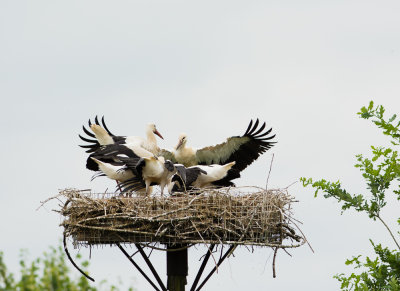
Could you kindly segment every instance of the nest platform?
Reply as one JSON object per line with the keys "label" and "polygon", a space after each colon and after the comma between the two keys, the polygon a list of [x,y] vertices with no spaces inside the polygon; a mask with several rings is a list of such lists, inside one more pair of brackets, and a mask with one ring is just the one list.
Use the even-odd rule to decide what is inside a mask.
{"label": "nest platform", "polygon": [[297,234],[291,214],[291,204],[295,200],[284,190],[269,190],[253,187],[238,187],[209,190],[203,190],[195,195],[184,193],[178,195],[122,197],[115,193],[95,193],[72,189],[67,189],[60,191],[60,195],[66,198],[65,204],[61,206],[60,212],[64,219],[62,223],[65,235],[72,238],[75,245],[84,245],[88,246],[124,243],[194,244],[202,243],[207,244],[219,244],[265,246],[274,247],[296,247],[305,243],[305,238]]}

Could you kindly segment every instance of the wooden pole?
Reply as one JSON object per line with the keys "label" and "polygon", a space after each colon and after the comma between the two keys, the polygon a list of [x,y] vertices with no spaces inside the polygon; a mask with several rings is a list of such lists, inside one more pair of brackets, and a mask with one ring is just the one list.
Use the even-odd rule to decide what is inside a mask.
{"label": "wooden pole", "polygon": [[186,244],[176,244],[172,245],[167,245],[167,289],[170,291],[185,291],[185,287],[187,283],[188,267],[188,249]]}

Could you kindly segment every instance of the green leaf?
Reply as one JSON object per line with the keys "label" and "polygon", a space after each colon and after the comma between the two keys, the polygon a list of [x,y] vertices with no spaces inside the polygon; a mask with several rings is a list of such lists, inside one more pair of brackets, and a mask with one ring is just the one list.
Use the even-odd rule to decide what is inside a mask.
{"label": "green leaf", "polygon": [[373,109],[374,103],[371,99],[371,101],[369,103],[368,109],[369,111]]}
{"label": "green leaf", "polygon": [[[368,193],[358,194],[352,194],[343,187],[339,181],[333,182],[323,179],[317,180],[301,178],[304,187],[311,186],[315,191],[315,198],[319,190],[323,192],[323,197],[329,199],[334,198],[341,206],[343,211],[350,209],[365,213],[370,219],[383,221],[380,215],[381,211],[387,204],[386,196],[393,193],[400,201],[400,162],[399,155],[395,148],[371,146],[371,158],[365,157],[361,154],[357,155],[355,167],[359,169],[365,181]],[[345,264],[355,270],[359,270],[359,273],[352,273],[347,276],[343,273],[333,276],[341,283],[340,288],[344,290],[400,290],[400,250],[390,250],[380,244],[376,245],[371,241],[376,257],[367,257],[363,259],[360,255],[347,260]],[[367,107],[363,107],[357,114],[366,119],[372,118],[372,122],[381,129],[383,134],[391,138],[391,144],[397,147],[400,143],[400,121],[394,124],[398,115],[394,114],[390,119],[385,119],[385,109],[381,104],[375,108],[372,100]],[[400,226],[400,218],[396,217],[397,225]],[[397,236],[394,240],[398,247]],[[391,237],[396,232],[390,231]],[[399,236],[400,231],[396,231]]]}

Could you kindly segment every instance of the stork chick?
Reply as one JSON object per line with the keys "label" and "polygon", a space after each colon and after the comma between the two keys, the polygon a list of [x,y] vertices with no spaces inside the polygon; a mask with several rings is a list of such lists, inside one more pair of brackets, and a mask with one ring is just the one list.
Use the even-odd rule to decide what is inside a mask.
{"label": "stork chick", "polygon": [[173,152],[173,154],[176,160],[187,167],[197,165],[196,156],[196,150],[191,147],[186,147],[187,141],[187,136],[184,132],[179,136],[178,143]]}

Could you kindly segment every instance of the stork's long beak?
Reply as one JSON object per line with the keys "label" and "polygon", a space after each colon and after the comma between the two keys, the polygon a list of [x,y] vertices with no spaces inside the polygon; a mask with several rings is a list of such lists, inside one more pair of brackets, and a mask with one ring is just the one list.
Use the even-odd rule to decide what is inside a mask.
{"label": "stork's long beak", "polygon": [[175,149],[176,150],[177,150],[182,146],[183,142],[183,141],[184,140],[180,139]]}
{"label": "stork's long beak", "polygon": [[158,135],[161,139],[164,139],[162,135],[156,130],[155,129],[154,134]]}

